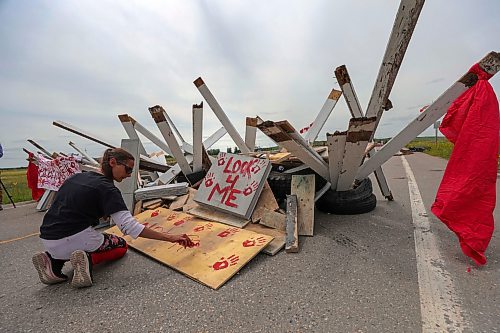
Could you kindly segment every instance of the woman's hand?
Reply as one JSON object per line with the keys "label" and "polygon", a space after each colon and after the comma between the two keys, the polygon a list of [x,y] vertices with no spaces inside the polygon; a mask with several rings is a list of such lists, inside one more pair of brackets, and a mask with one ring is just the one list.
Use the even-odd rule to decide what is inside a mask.
{"label": "woman's hand", "polygon": [[177,243],[185,248],[187,247],[190,248],[195,246],[195,243],[185,234],[176,234],[178,235],[170,234],[166,234],[166,240],[173,243]]}

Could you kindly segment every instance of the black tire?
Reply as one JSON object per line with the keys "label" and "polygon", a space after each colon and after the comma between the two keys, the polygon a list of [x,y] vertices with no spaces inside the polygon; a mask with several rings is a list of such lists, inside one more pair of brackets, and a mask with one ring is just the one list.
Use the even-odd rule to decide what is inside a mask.
{"label": "black tire", "polygon": [[341,215],[351,215],[367,213],[375,209],[377,201],[375,194],[370,194],[367,198],[356,200],[337,202],[339,201],[332,201],[329,193],[335,193],[335,191],[328,191],[317,201],[316,206],[319,210],[325,213]]}
{"label": "black tire", "polygon": [[333,204],[338,204],[349,203],[355,201],[360,201],[367,198],[372,194],[373,190],[372,183],[369,178],[364,178],[361,182],[356,188],[345,191],[328,191],[324,196],[328,195],[328,201]]}
{"label": "black tire", "polygon": [[315,190],[317,191],[321,189],[327,182],[326,180],[317,174],[312,170],[308,168],[297,172],[293,174],[275,171],[271,171],[268,177],[268,182],[271,188],[276,199],[279,200],[286,199],[286,195],[291,195],[291,183],[293,175],[302,175],[315,174]]}

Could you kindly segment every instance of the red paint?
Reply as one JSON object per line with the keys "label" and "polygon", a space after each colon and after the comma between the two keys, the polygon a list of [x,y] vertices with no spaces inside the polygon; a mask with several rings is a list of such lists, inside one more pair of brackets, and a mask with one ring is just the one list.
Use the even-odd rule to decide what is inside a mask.
{"label": "red paint", "polygon": [[214,172],[211,172],[207,174],[205,178],[205,185],[206,187],[210,187],[212,186],[214,182],[215,176],[213,173]]}
{"label": "red paint", "polygon": [[242,244],[243,247],[262,246],[266,243],[266,239],[264,237],[260,236],[255,239],[251,238],[249,239],[244,241]]}
{"label": "red paint", "polygon": [[185,220],[178,220],[180,221],[176,221],[174,224],[175,226],[179,226],[185,223]]}
{"label": "red paint", "polygon": [[470,273],[471,272],[471,268],[469,267],[467,267],[467,272]]}
{"label": "red paint", "polygon": [[155,217],[159,215],[159,211],[155,211],[151,213],[151,217]]}
{"label": "red paint", "polygon": [[222,238],[226,237],[230,235],[233,235],[240,231],[238,228],[229,228],[221,232],[216,236],[218,236]]}
{"label": "red paint", "polygon": [[239,256],[237,256],[234,254],[233,254],[227,258],[227,260],[222,257],[221,256],[220,261],[215,262],[212,266],[213,269],[215,270],[219,270],[224,269],[230,266],[236,265],[239,260]]}

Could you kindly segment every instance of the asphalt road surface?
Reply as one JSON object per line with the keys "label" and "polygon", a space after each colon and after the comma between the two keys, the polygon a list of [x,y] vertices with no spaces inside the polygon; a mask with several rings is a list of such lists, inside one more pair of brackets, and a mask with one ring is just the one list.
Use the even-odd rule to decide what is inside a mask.
{"label": "asphalt road surface", "polygon": [[[0,211],[0,332],[229,332],[438,332],[445,331],[468,332],[498,332],[500,326],[499,293],[500,272],[499,233],[495,232],[487,252],[488,264],[480,268],[462,254],[456,236],[431,214],[430,209],[447,161],[420,153],[404,156],[410,168],[405,168],[403,157],[393,157],[383,167],[395,200],[390,203],[382,198],[374,182],[375,193],[378,199],[377,208],[371,213],[353,216],[336,216],[316,212],[315,237],[300,237],[300,253],[288,254],[283,251],[273,257],[260,254],[216,292],[132,250],[120,261],[95,267],[93,287],[75,290],[67,283],[46,287],[39,280],[31,262],[31,255],[43,249],[36,234],[44,214],[36,212],[34,203]],[[66,265],[64,270],[71,275],[71,267]],[[495,218],[500,218],[497,208]],[[420,227],[427,222],[430,227]]]}

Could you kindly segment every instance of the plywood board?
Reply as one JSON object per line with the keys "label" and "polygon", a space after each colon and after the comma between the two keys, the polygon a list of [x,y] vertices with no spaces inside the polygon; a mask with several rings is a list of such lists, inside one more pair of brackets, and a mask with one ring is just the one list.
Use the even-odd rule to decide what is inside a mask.
{"label": "plywood board", "polygon": [[259,224],[250,224],[244,228],[246,230],[252,231],[261,234],[262,234],[274,237],[274,239],[261,251],[264,253],[272,256],[279,252],[285,245],[285,232],[271,228],[263,226]]}
{"label": "plywood board", "polygon": [[194,200],[198,203],[225,212],[248,219],[250,219],[258,199],[261,193],[271,168],[270,160],[250,157],[242,155],[223,153],[218,153],[217,162],[212,165],[200,186]]}
{"label": "plywood board", "polygon": [[[140,222],[155,230],[175,234],[187,234],[200,244],[193,248],[184,248],[178,244],[142,238],[133,239],[128,236],[124,237],[129,245],[136,250],[172,268],[177,270],[195,280],[214,289],[219,288],[265,247],[272,241],[273,237],[238,228],[232,227],[215,222],[205,221],[185,213],[172,211],[167,209],[161,208],[154,211],[143,212],[135,217]],[[116,226],[105,231],[109,233],[124,236]]]}
{"label": "plywood board", "polygon": [[170,210],[182,210],[183,206],[186,205],[187,202],[189,197],[189,193],[178,197],[173,201],[169,207]]}
{"label": "plywood board", "polygon": [[199,205],[194,207],[187,212],[188,213],[206,220],[218,222],[232,226],[236,227],[241,228],[245,227],[250,221],[246,219],[211,209]]}
{"label": "plywood board", "polygon": [[315,203],[314,199],[315,195],[315,175],[293,175],[291,185],[291,194],[297,195],[297,213],[298,235],[313,236],[314,228],[314,209]]}
{"label": "plywood board", "polygon": [[182,209],[185,213],[186,212],[195,207],[198,207],[198,205],[195,201],[194,203],[194,197],[196,194],[197,190],[192,188],[189,188],[188,197],[186,204],[182,207]]}
{"label": "plywood board", "polygon": [[286,229],[286,215],[278,212],[267,210],[265,210],[262,219],[260,220],[260,224],[265,226],[279,230],[284,232]]}
{"label": "plywood board", "polygon": [[257,204],[252,215],[252,223],[256,223],[260,221],[265,211],[265,210],[269,210],[273,211],[278,210],[279,206],[271,189],[267,181],[266,181],[263,189],[257,202]]}

